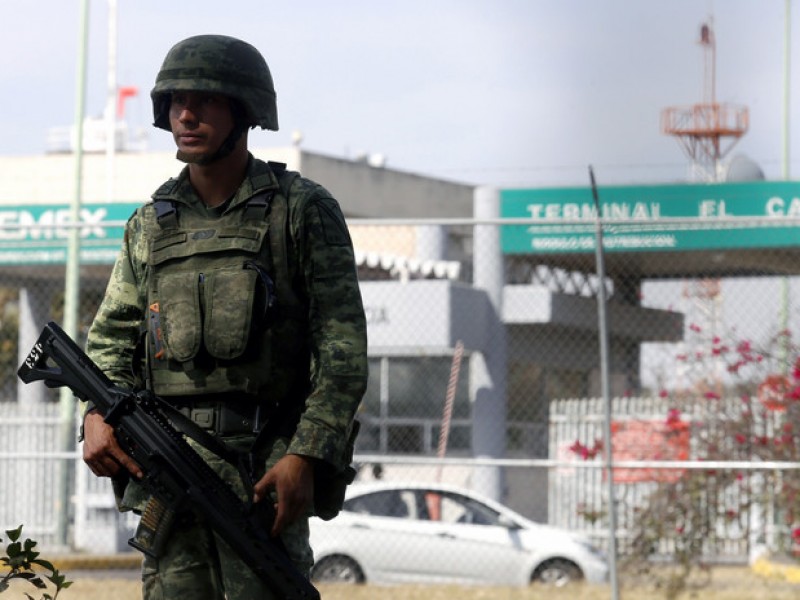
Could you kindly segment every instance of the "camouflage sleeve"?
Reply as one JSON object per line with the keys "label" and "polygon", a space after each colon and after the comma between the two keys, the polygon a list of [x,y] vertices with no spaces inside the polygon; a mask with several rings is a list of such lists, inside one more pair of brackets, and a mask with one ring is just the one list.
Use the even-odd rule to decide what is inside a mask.
{"label": "camouflage sleeve", "polygon": [[138,340],[146,303],[146,290],[143,284],[146,259],[146,245],[142,235],[142,217],[140,208],[129,220],[126,226],[123,243],[110,277],[103,299],[89,331],[87,341],[87,353],[115,384],[129,387],[133,386],[133,356]]}
{"label": "camouflage sleeve", "polygon": [[302,259],[305,284],[308,290],[311,346],[311,390],[295,434],[287,451],[321,459],[337,468],[342,468],[342,458],[353,419],[366,388],[368,374],[366,321],[359,288],[352,245],[341,209],[334,199],[326,194],[308,203],[303,212]]}

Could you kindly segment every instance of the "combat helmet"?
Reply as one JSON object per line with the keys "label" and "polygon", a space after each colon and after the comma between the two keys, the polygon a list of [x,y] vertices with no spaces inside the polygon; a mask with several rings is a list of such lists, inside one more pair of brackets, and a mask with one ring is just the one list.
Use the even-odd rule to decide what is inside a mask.
{"label": "combat helmet", "polygon": [[168,113],[171,93],[175,91],[203,91],[223,94],[239,101],[245,112],[243,119],[248,127],[259,126],[263,129],[278,131],[276,95],[271,74],[265,59],[255,47],[239,39],[222,35],[197,35],[179,42],[170,49],[164,60],[151,93],[155,126],[169,131],[170,127]]}

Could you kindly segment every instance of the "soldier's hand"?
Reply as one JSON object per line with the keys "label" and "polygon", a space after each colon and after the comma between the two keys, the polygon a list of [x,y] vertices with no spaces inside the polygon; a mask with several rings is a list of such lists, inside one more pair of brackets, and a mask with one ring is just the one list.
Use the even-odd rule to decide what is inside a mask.
{"label": "soldier's hand", "polygon": [[84,422],[84,432],[83,455],[84,462],[88,465],[93,473],[98,476],[109,477],[116,475],[124,468],[136,478],[141,478],[143,475],[140,468],[119,446],[112,427],[106,423],[101,415],[95,411],[90,411],[86,416]]}
{"label": "soldier's hand", "polygon": [[268,497],[269,489],[275,489],[277,497],[275,508],[276,517],[272,528],[271,536],[279,536],[286,526],[301,517],[307,510],[313,501],[314,489],[314,459],[294,454],[287,454],[278,461],[254,486],[254,503]]}

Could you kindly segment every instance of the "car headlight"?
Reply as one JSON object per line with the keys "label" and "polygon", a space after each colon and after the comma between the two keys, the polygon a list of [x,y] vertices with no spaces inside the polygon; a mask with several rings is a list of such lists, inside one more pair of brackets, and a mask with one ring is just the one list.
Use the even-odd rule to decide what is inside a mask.
{"label": "car headlight", "polygon": [[581,539],[576,541],[584,550],[600,559],[605,560],[606,558],[605,554],[600,548],[596,546],[588,540]]}

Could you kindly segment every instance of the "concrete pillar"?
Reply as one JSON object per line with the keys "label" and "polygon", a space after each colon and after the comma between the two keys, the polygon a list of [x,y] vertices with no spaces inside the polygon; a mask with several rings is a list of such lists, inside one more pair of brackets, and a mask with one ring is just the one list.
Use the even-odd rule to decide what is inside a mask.
{"label": "concrete pillar", "polygon": [[447,232],[444,226],[438,225],[423,225],[416,228],[417,248],[416,256],[422,261],[430,260],[435,261],[443,260],[446,258]]}
{"label": "concrete pillar", "polygon": [[[19,292],[18,357],[18,364],[22,364],[38,338],[47,318],[48,304],[43,297],[36,297],[28,287],[22,287]],[[27,407],[43,403],[46,399],[47,388],[42,383],[24,384],[21,380],[17,380],[17,399],[21,407]]]}
{"label": "concrete pillar", "polygon": [[[472,403],[472,441],[473,455],[478,458],[501,458],[505,456],[507,427],[506,416],[507,339],[502,317],[504,270],[500,241],[500,231],[497,225],[479,225],[475,226],[473,252],[474,286],[486,291],[489,300],[484,347],[470,356],[470,396]],[[496,500],[503,501],[505,494],[505,480],[502,466],[474,467],[471,480],[472,488]],[[474,194],[474,215],[476,219],[495,219],[500,217],[499,191],[490,187],[478,187]]]}

